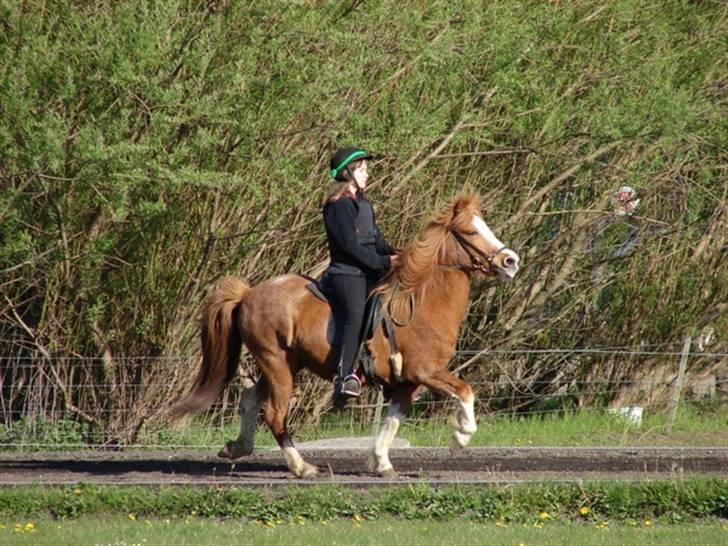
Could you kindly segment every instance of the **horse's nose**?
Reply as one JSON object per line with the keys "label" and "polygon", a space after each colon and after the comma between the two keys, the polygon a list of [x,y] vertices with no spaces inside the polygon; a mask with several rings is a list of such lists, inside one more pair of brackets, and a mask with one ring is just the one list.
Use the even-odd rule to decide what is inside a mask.
{"label": "horse's nose", "polygon": [[505,257],[503,262],[505,267],[508,268],[513,268],[517,266],[518,260],[514,257],[509,255]]}

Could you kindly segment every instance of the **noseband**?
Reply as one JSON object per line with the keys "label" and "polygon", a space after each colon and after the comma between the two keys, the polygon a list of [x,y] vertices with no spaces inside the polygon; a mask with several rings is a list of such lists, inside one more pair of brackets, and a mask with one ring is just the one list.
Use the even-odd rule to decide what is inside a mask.
{"label": "noseband", "polygon": [[492,255],[486,253],[462,236],[458,231],[451,230],[453,236],[470,258],[471,263],[469,268],[463,268],[475,272],[480,272],[484,274],[494,274],[493,269],[493,260],[503,251],[509,247],[504,246],[499,249]]}

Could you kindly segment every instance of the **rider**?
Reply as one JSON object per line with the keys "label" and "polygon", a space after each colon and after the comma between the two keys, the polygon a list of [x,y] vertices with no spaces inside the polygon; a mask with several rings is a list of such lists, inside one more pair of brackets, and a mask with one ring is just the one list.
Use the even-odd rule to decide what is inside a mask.
{"label": "rider", "polygon": [[372,157],[360,148],[347,147],[338,150],[333,156],[330,163],[330,174],[336,182],[331,187],[324,200],[323,214],[331,260],[326,276],[326,281],[333,294],[332,308],[336,327],[333,344],[337,365],[334,381],[334,398],[340,402],[346,398],[361,396],[361,382],[355,371],[355,358],[359,346],[366,301],[369,290],[397,261],[396,250],[385,242],[376,224],[372,207],[364,194],[369,176],[368,161]]}

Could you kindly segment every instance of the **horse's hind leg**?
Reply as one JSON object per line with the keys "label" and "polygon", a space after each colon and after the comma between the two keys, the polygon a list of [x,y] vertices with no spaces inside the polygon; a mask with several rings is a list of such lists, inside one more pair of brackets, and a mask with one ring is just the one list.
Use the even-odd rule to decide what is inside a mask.
{"label": "horse's hind leg", "polygon": [[286,420],[293,389],[294,378],[292,367],[285,359],[273,358],[268,358],[261,362],[261,368],[267,377],[269,386],[269,394],[264,413],[264,418],[283,453],[289,468],[296,477],[303,478],[309,478],[314,476],[319,472],[316,467],[304,461],[294,444],[286,428]]}
{"label": "horse's hind leg", "polygon": [[256,384],[249,378],[244,379],[240,405],[240,429],[238,437],[234,440],[226,443],[218,455],[219,457],[234,459],[251,454],[254,450],[255,438],[255,434],[257,427],[257,421],[260,410],[268,395],[267,381],[262,376]]}
{"label": "horse's hind leg", "polygon": [[411,405],[416,386],[409,384],[405,384],[398,388],[393,395],[386,417],[383,421],[382,426],[369,455],[368,466],[370,471],[378,474],[383,477],[394,477],[396,474],[389,458],[389,451],[400,426],[406,416]]}

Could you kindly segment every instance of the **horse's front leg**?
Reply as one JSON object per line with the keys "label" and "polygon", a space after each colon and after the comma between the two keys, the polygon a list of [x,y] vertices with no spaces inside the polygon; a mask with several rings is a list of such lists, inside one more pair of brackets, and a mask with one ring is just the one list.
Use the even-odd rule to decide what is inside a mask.
{"label": "horse's front leg", "polygon": [[386,416],[383,421],[382,426],[369,455],[368,467],[370,471],[378,474],[383,477],[395,477],[396,474],[389,458],[389,451],[400,426],[405,419],[412,402],[416,386],[409,384],[403,384],[394,393]]}
{"label": "horse's front leg", "polygon": [[462,449],[468,445],[473,435],[477,430],[477,425],[474,412],[474,394],[471,387],[466,383],[445,370],[441,370],[422,380],[423,384],[432,389],[449,394],[457,400],[460,407],[453,419],[452,423],[455,428],[450,444],[451,449],[456,450]]}

